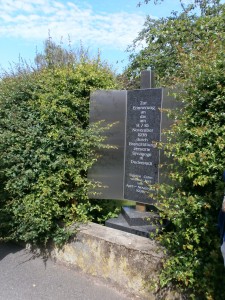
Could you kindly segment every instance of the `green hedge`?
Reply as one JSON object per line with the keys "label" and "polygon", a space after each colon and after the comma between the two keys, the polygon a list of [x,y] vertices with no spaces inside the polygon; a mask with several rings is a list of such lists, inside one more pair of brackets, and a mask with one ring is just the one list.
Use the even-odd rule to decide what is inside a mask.
{"label": "green hedge", "polygon": [[26,68],[18,69],[13,73],[5,75],[0,83],[0,219],[0,235],[2,239],[12,239],[35,243],[46,243],[50,238],[59,243],[67,239],[70,233],[66,231],[64,225],[68,225],[75,221],[85,221],[91,210],[96,209],[88,202],[87,191],[89,184],[86,177],[87,171],[92,165],[96,159],[94,149],[102,147],[102,138],[99,134],[100,130],[97,125],[92,127],[88,126],[89,104],[89,98],[91,90],[116,88],[114,73],[98,59],[90,59],[86,57],[79,60],[59,65],[49,65],[36,69]]}
{"label": "green hedge", "polygon": [[[216,38],[210,39],[203,44],[199,41],[198,47],[192,50],[192,56],[181,50],[179,54],[179,61],[182,68],[182,77],[176,79],[184,90],[177,94],[177,98],[183,102],[184,108],[177,116],[177,120],[166,134],[168,138],[167,144],[162,145],[167,155],[173,159],[173,164],[169,174],[172,182],[169,186],[163,185],[159,188],[159,207],[162,213],[162,217],[170,220],[171,229],[160,237],[161,242],[166,246],[169,255],[164,262],[161,277],[161,286],[169,286],[173,284],[187,294],[188,299],[225,299],[225,272],[220,247],[220,239],[217,224],[218,213],[221,208],[225,184],[222,177],[225,166],[225,67],[224,41]],[[176,135],[176,142],[173,140]]]}
{"label": "green hedge", "polygon": [[[162,217],[170,220],[170,225],[165,233],[159,236],[159,240],[165,247],[168,254],[162,266],[159,288],[177,288],[185,295],[186,299],[215,300],[225,299],[225,274],[222,256],[220,252],[220,239],[217,227],[217,220],[224,192],[224,183],[222,179],[222,174],[225,167],[225,59],[224,51],[225,47],[225,5],[222,1],[201,0],[185,2],[180,0],[183,9],[179,12],[174,12],[166,18],[156,19],[147,17],[144,27],[130,48],[130,63],[124,75],[131,76],[133,81],[140,71],[150,66],[157,73],[156,82],[158,86],[171,87],[171,93],[176,90],[176,99],[183,103],[183,110],[175,114],[175,124],[165,132],[167,143],[160,145],[171,159],[171,165],[165,166],[162,170],[167,167],[166,178],[171,178],[171,184],[162,184],[157,188],[158,204]],[[141,42],[145,45],[140,51],[135,51]]]}

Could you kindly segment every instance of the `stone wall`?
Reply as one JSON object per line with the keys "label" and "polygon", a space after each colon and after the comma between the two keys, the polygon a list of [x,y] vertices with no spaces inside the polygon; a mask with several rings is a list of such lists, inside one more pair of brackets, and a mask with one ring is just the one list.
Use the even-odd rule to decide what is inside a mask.
{"label": "stone wall", "polygon": [[164,256],[163,248],[157,245],[155,241],[142,237],[103,226],[94,223],[90,223],[80,227],[78,232],[70,242],[61,249],[53,248],[51,251],[51,257],[58,262],[77,268],[90,275],[106,280],[116,286],[127,291],[132,294],[143,297],[149,300],[154,299],[182,299],[177,293],[168,292],[164,295],[155,293],[152,289],[157,282],[158,274],[162,259]]}

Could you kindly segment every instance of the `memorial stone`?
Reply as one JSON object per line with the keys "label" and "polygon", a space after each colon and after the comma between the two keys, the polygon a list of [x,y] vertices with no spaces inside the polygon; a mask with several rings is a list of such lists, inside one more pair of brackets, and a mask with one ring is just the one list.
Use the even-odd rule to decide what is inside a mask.
{"label": "memorial stone", "polygon": [[107,91],[96,91],[91,95],[90,106],[90,122],[96,122],[102,120],[106,123],[116,123],[106,134],[107,138],[105,142],[116,147],[116,149],[101,151],[101,157],[88,174],[89,178],[101,182],[105,188],[96,189],[96,194],[91,197],[102,199],[125,199],[134,201],[145,204],[154,204],[153,199],[149,196],[151,192],[151,185],[159,182],[160,178],[159,165],[163,159],[162,154],[156,146],[156,143],[161,140],[162,127],[167,127],[171,124],[163,110],[173,105],[173,99],[167,95],[168,91],[162,88],[150,88],[150,85],[154,82],[152,72],[143,70],[141,80],[142,88],[137,90],[125,90],[117,91],[113,90]]}
{"label": "memorial stone", "polygon": [[115,125],[104,133],[107,138],[105,143],[117,147],[112,149],[101,150],[98,154],[100,157],[95,165],[91,169],[88,174],[89,178],[102,183],[101,184],[106,188],[95,189],[95,194],[90,195],[92,198],[109,199],[123,199],[123,187],[124,173],[125,133],[126,99],[127,91],[123,90],[119,91],[115,90],[103,91],[96,91],[92,93],[90,103],[90,123],[95,122],[102,121],[102,125],[103,127],[109,124],[115,123]]}
{"label": "memorial stone", "polygon": [[155,232],[161,229],[161,225],[157,211],[154,205],[154,200],[149,196],[152,192],[151,185],[165,180],[159,170],[159,164],[164,164],[165,158],[155,144],[163,139],[161,135],[163,129],[168,127],[173,123],[163,111],[168,108],[174,108],[177,104],[172,97],[168,96],[168,90],[163,88],[151,88],[154,83],[154,77],[151,71],[143,71],[141,75],[141,89],[137,90],[121,91],[97,91],[91,94],[90,109],[90,121],[93,122],[104,120],[102,127],[109,123],[116,123],[106,134],[107,138],[105,142],[116,147],[115,148],[101,151],[100,158],[97,163],[93,166],[88,175],[90,179],[101,182],[105,188],[95,189],[96,194],[91,196],[92,198],[105,199],[124,199],[136,201],[136,206],[122,207],[121,213],[118,217],[107,220],[105,224],[106,226],[143,236],[148,237],[150,232]]}
{"label": "memorial stone", "polygon": [[127,106],[126,138],[125,168],[124,187],[124,198],[137,201],[143,203],[149,203],[149,199],[148,194],[150,189],[150,185],[158,182],[159,178],[158,166],[159,164],[159,151],[156,147],[155,142],[160,141],[161,112],[162,98],[162,89],[145,89],[141,90],[128,91]]}

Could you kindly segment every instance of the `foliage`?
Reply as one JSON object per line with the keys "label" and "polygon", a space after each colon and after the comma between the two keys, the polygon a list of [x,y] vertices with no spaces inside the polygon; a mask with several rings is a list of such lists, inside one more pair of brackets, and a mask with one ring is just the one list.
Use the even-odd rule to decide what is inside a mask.
{"label": "foliage", "polygon": [[[221,299],[225,297],[224,280],[225,273],[220,250],[220,243],[217,226],[217,217],[222,201],[224,186],[222,179],[225,157],[225,120],[224,116],[225,106],[225,68],[224,41],[220,40],[214,40],[204,44],[199,43],[199,47],[192,51],[191,56],[183,52],[180,53],[180,62],[182,66],[182,80],[178,79],[183,85],[185,93],[181,93],[177,96],[184,102],[184,108],[178,122],[173,125],[168,135],[168,143],[163,146],[168,156],[172,156],[174,164],[170,170],[170,176],[173,181],[171,186],[162,185],[159,190],[160,207],[163,218],[167,217],[171,221],[172,230],[159,237],[168,250],[170,255],[164,263],[164,269],[161,275],[161,284],[175,283],[185,291],[190,293],[190,297],[194,299]],[[176,142],[174,142],[174,136],[176,136]]]}
{"label": "foliage", "polygon": [[20,66],[12,73],[4,75],[0,83],[0,219],[0,236],[6,239],[13,239],[45,244],[50,238],[59,243],[61,243],[69,237],[70,233],[66,228],[72,223],[86,220],[89,212],[96,208],[91,206],[87,196],[87,191],[90,184],[86,177],[87,171],[96,160],[94,149],[104,146],[100,127],[96,124],[92,126],[88,126],[89,106],[89,96],[91,91],[95,89],[110,89],[116,86],[114,74],[105,63],[101,62],[99,57],[91,59],[86,55],[82,55],[78,58],[70,55],[70,59],[56,62],[52,59],[56,50],[63,53],[63,49],[51,43],[51,48],[45,49],[48,55],[40,57],[42,62],[37,68]]}
{"label": "foliage", "polygon": [[[59,66],[58,67],[67,65],[72,64],[77,60],[77,55],[75,55],[74,51],[69,50],[64,48],[62,48],[62,45],[58,45],[49,37],[44,43],[44,53],[37,53],[35,59],[35,63],[38,69],[46,67],[57,66]],[[82,51],[81,51],[83,55],[86,52]],[[82,47],[81,50],[83,50]]]}
{"label": "foliage", "polygon": [[[199,8],[202,14],[203,14],[207,11],[209,7],[212,8],[217,6],[220,2],[220,0],[195,0],[191,1],[179,0],[181,6],[184,11],[186,11],[194,9]],[[147,4],[153,0],[144,0],[143,2],[139,2],[139,6],[144,3]],[[154,0],[154,4],[157,4],[163,2],[163,0]]]}
{"label": "foliage", "polygon": [[[128,52],[130,52],[130,63],[124,73],[133,80],[139,76],[141,70],[144,70],[150,67],[152,70],[156,70],[157,76],[156,81],[158,85],[172,84],[171,82],[174,76],[180,75],[181,67],[178,58],[180,49],[184,49],[186,53],[190,53],[198,44],[200,40],[203,44],[205,39],[206,40],[224,32],[224,5],[220,5],[219,1],[215,1],[215,4],[206,6],[204,11],[201,16],[197,16],[195,8],[191,6],[186,7],[181,13],[173,12],[169,17],[156,19],[149,16],[147,17],[143,28],[136,39],[134,40],[133,44],[128,47]],[[140,52],[138,49],[141,47]]]}
{"label": "foliage", "polygon": [[[157,20],[148,19],[140,36],[136,39],[135,43],[145,41],[147,45],[140,53],[133,55],[130,66],[127,72],[133,79],[140,70],[150,66],[157,71],[158,83],[169,86],[177,100],[183,103],[183,108],[177,112],[171,112],[175,118],[175,124],[164,132],[168,142],[159,144],[169,159],[166,172],[172,181],[168,184],[160,184],[157,188],[157,206],[163,219],[167,218],[171,223],[157,239],[167,248],[167,256],[164,261],[160,279],[160,288],[169,288],[174,285],[183,292],[187,299],[225,299],[225,274],[220,247],[220,241],[217,226],[217,219],[223,197],[224,185],[222,178],[222,173],[224,169],[225,153],[225,59],[224,51],[225,43],[225,5],[215,1],[212,7],[212,1],[204,1],[206,6],[201,15],[195,15],[193,10],[184,11],[180,14],[174,14],[170,17]],[[178,89],[175,94],[174,89]]]}
{"label": "foliage", "polygon": [[119,200],[115,200],[111,199],[110,200],[98,199],[90,199],[91,206],[99,208],[90,213],[90,218],[91,218],[93,222],[100,224],[104,224],[106,220],[110,219],[111,218],[116,218],[119,214],[121,210],[122,204],[123,206],[123,201]]}
{"label": "foliage", "polygon": [[126,206],[130,206],[134,205],[134,201],[125,200],[105,199],[107,200],[101,199],[90,199],[91,206],[92,206],[99,209],[96,209],[90,213],[90,217],[94,223],[104,224],[106,220],[110,219],[111,218],[116,218],[120,214],[121,210],[122,207]]}

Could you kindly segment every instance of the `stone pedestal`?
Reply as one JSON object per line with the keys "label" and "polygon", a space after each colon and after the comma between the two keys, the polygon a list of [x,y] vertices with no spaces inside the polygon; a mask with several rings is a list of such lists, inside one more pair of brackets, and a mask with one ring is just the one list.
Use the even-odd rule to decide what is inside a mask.
{"label": "stone pedestal", "polygon": [[160,224],[159,216],[155,210],[154,211],[154,207],[150,207],[149,211],[141,212],[142,211],[137,211],[135,206],[128,206],[122,208],[121,213],[118,217],[119,218],[113,218],[106,221],[105,225],[108,227],[124,231],[130,233],[149,238],[151,233],[156,233],[157,230],[161,230],[162,226]]}

